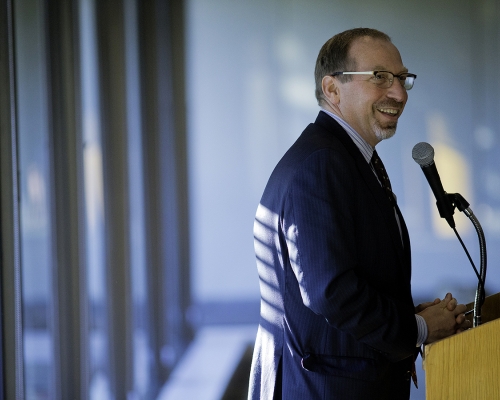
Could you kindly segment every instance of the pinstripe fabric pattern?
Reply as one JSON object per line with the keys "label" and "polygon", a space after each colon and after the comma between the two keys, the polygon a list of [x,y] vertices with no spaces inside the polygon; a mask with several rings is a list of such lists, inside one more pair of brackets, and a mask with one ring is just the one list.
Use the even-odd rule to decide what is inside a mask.
{"label": "pinstripe fabric pattern", "polygon": [[[322,109],[322,111],[334,119],[343,127],[346,132],[356,145],[365,159],[370,165],[374,173],[381,184],[380,180],[375,169],[371,164],[371,160],[375,151],[348,123],[341,118],[325,109]],[[420,315],[415,315],[416,321],[417,321],[418,333],[416,347],[420,347],[424,342],[427,338],[428,334],[427,326],[424,319]],[[399,219],[396,212],[396,217],[398,221],[398,225],[401,231]],[[391,190],[392,193],[392,187]]]}
{"label": "pinstripe fabric pattern", "polygon": [[411,271],[410,246],[407,230],[397,205],[396,210],[401,221],[401,233],[394,217],[394,208],[388,203],[384,192],[364,157],[342,127],[325,113],[320,112],[314,124],[310,124],[277,165],[270,178],[258,207],[254,231],[256,252],[261,291],[261,315],[252,364],[249,399],[409,399],[409,376],[417,335],[417,330],[410,284]]}

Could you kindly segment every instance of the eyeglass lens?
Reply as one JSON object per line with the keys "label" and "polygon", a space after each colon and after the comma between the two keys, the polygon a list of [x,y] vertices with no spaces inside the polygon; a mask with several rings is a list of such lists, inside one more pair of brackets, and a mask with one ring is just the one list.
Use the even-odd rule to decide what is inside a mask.
{"label": "eyeglass lens", "polygon": [[[378,85],[384,88],[388,88],[392,86],[393,81],[395,77],[391,72],[382,71],[376,73],[375,76]],[[405,75],[406,74],[400,74],[398,78],[403,87],[407,90],[409,90],[413,87],[414,81],[414,77]]]}

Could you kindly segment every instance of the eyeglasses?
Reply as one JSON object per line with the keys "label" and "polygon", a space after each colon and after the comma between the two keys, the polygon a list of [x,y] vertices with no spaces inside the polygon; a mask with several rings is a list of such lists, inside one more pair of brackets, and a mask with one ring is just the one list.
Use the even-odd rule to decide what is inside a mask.
{"label": "eyeglasses", "polygon": [[330,75],[332,76],[345,75],[373,75],[374,82],[378,87],[383,88],[389,88],[393,85],[394,78],[397,78],[402,86],[407,90],[410,90],[413,86],[417,75],[410,73],[403,73],[396,75],[388,71],[364,71],[362,72],[336,72]]}

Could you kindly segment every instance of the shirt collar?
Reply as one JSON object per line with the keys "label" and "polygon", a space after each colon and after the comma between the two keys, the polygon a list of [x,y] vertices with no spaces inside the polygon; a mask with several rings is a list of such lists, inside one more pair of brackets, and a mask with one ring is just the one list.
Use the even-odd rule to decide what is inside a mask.
{"label": "shirt collar", "polygon": [[335,114],[325,109],[320,110],[324,112],[328,115],[337,121],[347,133],[356,145],[368,163],[370,163],[374,150],[374,148],[370,145],[344,120]]}

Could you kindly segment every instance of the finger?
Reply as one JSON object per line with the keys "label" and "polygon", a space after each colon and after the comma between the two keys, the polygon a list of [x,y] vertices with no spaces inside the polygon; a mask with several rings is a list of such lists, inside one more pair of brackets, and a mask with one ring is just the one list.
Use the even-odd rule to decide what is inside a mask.
{"label": "finger", "polygon": [[460,325],[464,323],[466,319],[465,320],[465,316],[464,314],[460,314],[456,316],[456,322],[459,326]]}
{"label": "finger", "polygon": [[[435,301],[431,302],[427,302],[419,304],[416,308],[415,307],[417,313],[424,310],[425,309],[435,304]],[[439,302],[441,301],[438,298]]]}
{"label": "finger", "polygon": [[469,329],[472,325],[472,323],[468,320],[466,320],[461,323],[457,324],[456,330],[460,330],[458,329],[463,330]]}
{"label": "finger", "polygon": [[443,300],[439,302],[446,307],[450,301],[451,301],[453,297],[452,297],[451,293],[447,293]]}
{"label": "finger", "polygon": [[456,333],[459,333],[469,329],[472,325],[470,321],[466,320],[465,322],[460,325],[456,331]]}
{"label": "finger", "polygon": [[416,313],[420,312],[427,308],[440,303],[442,301],[438,298],[437,298],[432,301],[422,303],[416,306],[415,309]]}
{"label": "finger", "polygon": [[459,323],[457,324],[461,327],[468,327],[472,325],[472,322],[471,321],[466,319],[464,315],[464,317],[463,320]]}
{"label": "finger", "polygon": [[454,298],[453,297],[447,305],[447,307],[449,311],[453,311],[456,307],[458,303],[456,299]]}
{"label": "finger", "polygon": [[456,306],[453,311],[456,314],[454,315],[464,314],[467,309],[467,306],[463,304],[460,304]]}

